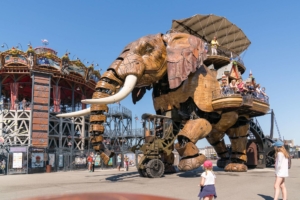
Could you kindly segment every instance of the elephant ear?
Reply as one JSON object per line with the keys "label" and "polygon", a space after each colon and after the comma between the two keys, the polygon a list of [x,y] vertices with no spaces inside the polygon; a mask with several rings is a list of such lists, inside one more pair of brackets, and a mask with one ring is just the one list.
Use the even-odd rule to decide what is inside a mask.
{"label": "elephant ear", "polygon": [[167,66],[168,78],[169,84],[171,89],[177,88],[183,81],[187,79],[190,73],[194,73],[203,63],[206,58],[206,52],[204,48],[204,43],[201,39],[191,35],[183,33],[169,33],[171,34],[164,35],[163,38],[167,46]]}

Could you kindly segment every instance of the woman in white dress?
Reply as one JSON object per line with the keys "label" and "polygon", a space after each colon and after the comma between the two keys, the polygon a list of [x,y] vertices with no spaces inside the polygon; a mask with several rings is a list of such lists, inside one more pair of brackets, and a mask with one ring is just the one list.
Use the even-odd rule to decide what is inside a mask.
{"label": "woman in white dress", "polygon": [[275,155],[276,159],[275,166],[275,178],[276,176],[274,187],[274,200],[278,200],[280,192],[281,189],[282,195],[282,199],[285,200],[287,199],[287,191],[285,185],[285,177],[288,177],[288,161],[289,155],[284,146],[283,142],[279,141],[278,141],[273,144],[273,145],[275,149]]}

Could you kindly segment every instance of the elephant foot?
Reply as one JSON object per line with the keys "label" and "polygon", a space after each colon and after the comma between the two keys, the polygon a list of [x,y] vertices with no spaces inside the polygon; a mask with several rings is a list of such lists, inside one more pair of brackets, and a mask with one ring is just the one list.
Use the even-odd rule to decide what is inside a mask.
{"label": "elephant foot", "polygon": [[165,164],[165,174],[167,174],[176,173],[177,172],[175,166],[171,165]]}
{"label": "elephant foot", "polygon": [[114,156],[114,152],[109,150],[105,150],[105,151],[100,153],[100,156],[103,161],[105,165],[107,165],[110,159],[110,157],[113,157]]}
{"label": "elephant foot", "polygon": [[247,172],[248,169],[246,165],[241,163],[230,163],[225,167],[224,171],[229,172]]}
{"label": "elephant foot", "polygon": [[181,171],[187,171],[192,170],[198,168],[203,164],[206,159],[206,157],[202,154],[198,154],[198,156],[194,157],[191,158],[191,157],[181,159],[179,163],[178,168]]}
{"label": "elephant foot", "polygon": [[224,167],[230,163],[230,162],[229,158],[225,159],[227,158],[220,158],[222,159],[218,159],[217,162],[217,167],[222,168],[226,168]]}

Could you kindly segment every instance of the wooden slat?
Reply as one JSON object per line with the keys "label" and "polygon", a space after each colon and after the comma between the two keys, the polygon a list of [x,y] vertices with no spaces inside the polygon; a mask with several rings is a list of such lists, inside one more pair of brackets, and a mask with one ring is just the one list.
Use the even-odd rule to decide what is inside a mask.
{"label": "wooden slat", "polygon": [[48,133],[42,132],[32,132],[32,138],[37,139],[39,138],[44,139],[48,139]]}
{"label": "wooden slat", "polygon": [[35,130],[41,130],[48,131],[48,125],[46,124],[47,125],[43,124],[32,124],[32,128],[33,132]]}
{"label": "wooden slat", "polygon": [[34,97],[34,101],[32,102],[37,103],[43,103],[43,104],[47,103],[48,105],[49,101],[49,98],[46,98]]}
{"label": "wooden slat", "polygon": [[39,85],[35,85],[34,87],[34,91],[38,91],[49,92],[49,86]]}
{"label": "wooden slat", "polygon": [[49,107],[48,106],[38,105],[34,105],[33,108],[35,110],[48,111],[49,109]]}
{"label": "wooden slat", "polygon": [[47,147],[48,145],[48,139],[44,139],[36,138],[38,139],[32,138],[32,146],[39,147]]}
{"label": "wooden slat", "polygon": [[35,77],[34,80],[34,82],[42,83],[47,84],[49,84],[49,78],[45,77]]}
{"label": "wooden slat", "polygon": [[34,91],[34,97],[49,98],[49,92],[38,91]]}
{"label": "wooden slat", "polygon": [[37,118],[35,117],[40,118],[47,118],[48,120],[49,114],[50,113],[40,112],[35,112],[37,111],[33,112],[33,118]]}
{"label": "wooden slat", "polygon": [[35,124],[41,124],[48,125],[49,121],[48,118],[33,118],[33,119],[32,123]]}

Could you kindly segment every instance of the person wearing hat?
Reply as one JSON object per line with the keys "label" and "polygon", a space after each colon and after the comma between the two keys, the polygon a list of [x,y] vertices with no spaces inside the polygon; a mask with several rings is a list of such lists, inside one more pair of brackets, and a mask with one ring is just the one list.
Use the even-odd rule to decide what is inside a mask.
{"label": "person wearing hat", "polygon": [[284,146],[283,142],[279,141],[278,141],[273,144],[273,145],[275,149],[275,156],[276,160],[275,165],[275,173],[276,177],[274,187],[274,200],[277,200],[279,197],[280,189],[282,193],[282,199],[285,200],[287,199],[287,191],[285,185],[285,177],[288,177],[288,161],[289,155]]}
{"label": "person wearing hat", "polygon": [[205,171],[201,175],[201,180],[199,185],[197,186],[201,186],[200,193],[198,194],[199,200],[201,200],[203,197],[203,200],[212,200],[214,196],[215,198],[217,197],[215,187],[215,179],[216,177],[212,169],[213,169],[213,165],[211,161],[210,160],[206,160],[203,164],[203,167]]}
{"label": "person wearing hat", "polygon": [[229,93],[229,88],[227,80],[227,77],[224,75],[222,75],[222,77],[220,87],[222,95],[226,95],[225,96]]}

